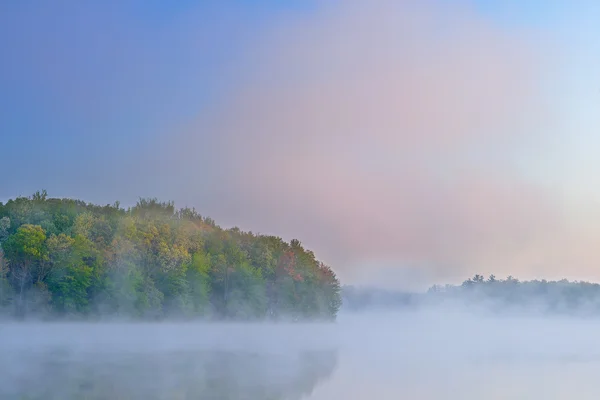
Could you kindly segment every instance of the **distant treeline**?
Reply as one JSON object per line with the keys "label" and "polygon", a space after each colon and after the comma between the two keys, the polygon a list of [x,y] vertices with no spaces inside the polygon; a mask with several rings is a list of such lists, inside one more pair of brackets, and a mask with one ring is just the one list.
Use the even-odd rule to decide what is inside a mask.
{"label": "distant treeline", "polygon": [[362,311],[378,309],[412,310],[442,305],[454,306],[501,313],[506,312],[529,312],[553,314],[584,315],[600,315],[600,284],[580,281],[569,281],[565,279],[558,281],[537,280],[521,281],[511,276],[505,279],[497,279],[493,274],[487,279],[478,274],[459,285],[434,285],[425,293],[419,293],[371,288],[363,288],[348,286],[342,288],[344,311]]}
{"label": "distant treeline", "polygon": [[160,202],[155,199],[140,199],[134,208],[123,209],[118,202],[113,205],[97,206],[79,200],[50,198],[43,190],[30,197],[20,197],[0,205],[0,309],[5,315],[26,316],[68,317],[183,318],[254,319],[270,318],[309,319],[334,319],[341,304],[340,284],[332,269],[320,262],[295,239],[288,243],[278,237],[258,235],[235,228],[226,230],[189,208],[176,210],[172,202]]}

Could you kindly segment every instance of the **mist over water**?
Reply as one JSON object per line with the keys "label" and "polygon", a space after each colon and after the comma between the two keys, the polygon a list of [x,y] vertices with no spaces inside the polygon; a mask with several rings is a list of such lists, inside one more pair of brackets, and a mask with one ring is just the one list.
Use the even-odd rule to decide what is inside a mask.
{"label": "mist over water", "polygon": [[[0,147],[4,169],[0,174],[0,400],[132,400],[203,399],[207,400],[600,399],[600,285],[599,281],[600,193],[597,182],[600,112],[600,57],[599,2],[538,2],[490,0],[374,0],[316,1],[286,0],[221,2],[63,2],[31,7],[29,2],[0,1]],[[458,285],[458,277],[479,273]]]}
{"label": "mist over water", "polygon": [[436,310],[430,312],[402,313],[367,313],[359,315],[345,315],[340,318],[344,337],[337,370],[332,379],[316,392],[312,399],[342,398],[377,399],[411,398],[416,399],[574,399],[598,398],[600,388],[594,382],[593,375],[600,364],[600,351],[596,343],[600,321],[560,318],[477,316],[456,311]]}
{"label": "mist over water", "polygon": [[597,399],[600,393],[594,377],[600,365],[600,349],[597,345],[600,321],[592,319],[555,317],[484,316],[440,309],[427,311],[342,313],[336,324],[139,324],[127,323],[69,324],[7,323],[0,326],[0,399],[313,399],[460,399]]}
{"label": "mist over water", "polygon": [[6,324],[1,327],[0,399],[206,399],[299,399],[309,394],[318,383],[332,374],[337,362],[337,354],[320,326],[309,327],[314,336],[306,335],[308,326],[267,326],[247,324],[101,324]]}

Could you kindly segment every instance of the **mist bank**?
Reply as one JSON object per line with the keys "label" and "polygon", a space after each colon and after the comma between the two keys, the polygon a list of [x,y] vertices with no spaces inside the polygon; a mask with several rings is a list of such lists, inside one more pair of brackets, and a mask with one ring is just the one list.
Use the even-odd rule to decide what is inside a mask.
{"label": "mist bank", "polygon": [[483,399],[597,399],[600,391],[594,378],[600,365],[600,353],[596,345],[600,321],[588,319],[534,318],[498,318],[491,314],[477,316],[467,313],[447,313],[444,309],[432,307],[431,312],[408,313],[400,311],[370,312],[350,314],[340,313],[336,324],[195,323],[0,323],[0,397],[39,399],[193,399],[300,400],[358,399]]}
{"label": "mist bank", "polygon": [[295,320],[334,320],[341,304],[340,284],[333,270],[319,260],[297,240],[286,242],[279,237],[259,235],[236,228],[223,229],[212,220],[189,208],[175,209],[173,202],[161,202],[155,199],[140,199],[134,207],[124,209],[118,204],[100,206],[73,199],[49,198],[43,190],[31,196],[12,199],[5,204],[0,203],[0,316],[25,318],[70,319],[115,318],[153,320],[177,319],[240,320],[288,319]]}
{"label": "mist bank", "polygon": [[350,313],[387,310],[406,311],[426,311],[439,312],[440,310],[498,315],[555,316],[600,317],[600,284],[582,281],[570,281],[566,279],[558,281],[538,280],[522,281],[510,276],[505,279],[499,279],[492,275],[487,279],[478,274],[459,285],[434,285],[424,292],[397,291],[372,287],[346,286],[342,287],[343,311]]}
{"label": "mist bank", "polygon": [[166,323],[124,323],[120,324],[60,323],[0,324],[0,334],[3,339],[0,345],[0,398],[55,399],[244,399],[248,400],[281,399],[300,399],[311,393],[319,383],[332,375],[336,367],[338,355],[332,339],[331,324],[217,324]]}

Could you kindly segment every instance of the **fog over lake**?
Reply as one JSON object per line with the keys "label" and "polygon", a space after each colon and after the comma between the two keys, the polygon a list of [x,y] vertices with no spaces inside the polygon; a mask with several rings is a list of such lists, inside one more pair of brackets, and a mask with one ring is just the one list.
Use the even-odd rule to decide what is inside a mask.
{"label": "fog over lake", "polygon": [[596,399],[600,394],[594,375],[600,365],[600,349],[597,344],[600,320],[548,317],[488,317],[439,310],[418,312],[342,314],[336,324],[261,324],[85,323],[5,323],[0,325],[0,399],[347,399],[395,399],[399,398],[442,399]]}

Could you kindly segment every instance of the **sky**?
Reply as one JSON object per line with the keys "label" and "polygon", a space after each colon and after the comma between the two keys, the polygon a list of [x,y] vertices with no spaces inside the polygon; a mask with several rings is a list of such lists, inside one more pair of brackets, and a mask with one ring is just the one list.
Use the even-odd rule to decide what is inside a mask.
{"label": "sky", "polygon": [[459,281],[475,273],[524,278],[600,280],[600,254],[595,243],[600,239],[600,67],[600,4],[592,1],[419,0],[341,0],[125,1],[93,2],[66,0],[5,2],[0,5],[0,148],[3,170],[0,176],[0,202],[44,188],[54,197],[74,197],[101,204],[134,204],[139,197],[155,197],[198,209],[222,225],[299,240],[334,268],[344,283],[412,287]]}

